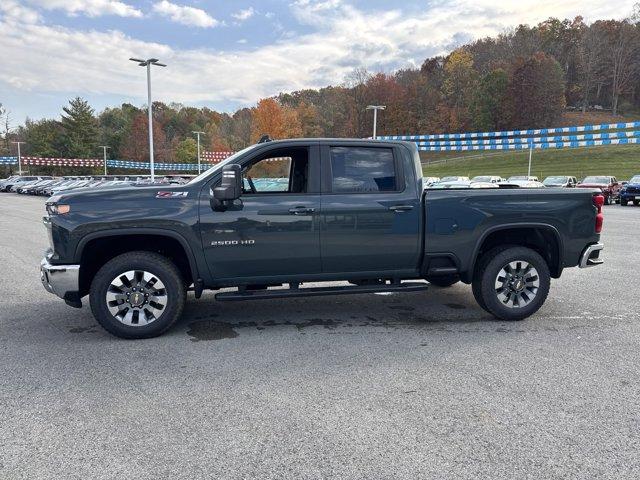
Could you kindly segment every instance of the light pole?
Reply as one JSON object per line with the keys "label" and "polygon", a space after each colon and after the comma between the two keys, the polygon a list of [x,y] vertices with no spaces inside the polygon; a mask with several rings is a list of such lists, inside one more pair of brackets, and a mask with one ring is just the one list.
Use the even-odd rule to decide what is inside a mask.
{"label": "light pole", "polygon": [[148,106],[149,139],[150,167],[151,181],[153,182],[155,178],[154,162],[153,143],[152,111],[151,84],[151,65],[154,65],[162,67],[166,67],[166,64],[159,63],[158,59],[152,58],[145,60],[133,58],[130,58],[131,61],[137,62],[139,66],[146,67],[147,71]]}
{"label": "light pole", "polygon": [[197,136],[197,150],[198,170],[198,174],[202,173],[201,172],[201,166],[200,145],[200,134],[204,135],[205,133],[206,132],[198,131],[191,132]]}
{"label": "light pole", "polygon": [[107,157],[106,150],[110,148],[109,146],[103,146],[100,146],[103,150],[104,171],[104,173],[105,177],[107,174]]}
{"label": "light pole", "polygon": [[372,110],[374,111],[373,132],[373,139],[375,140],[377,137],[377,114],[378,110],[385,110],[387,106],[379,105],[370,105],[365,108],[368,110]]}
{"label": "light pole", "polygon": [[20,145],[24,143],[26,143],[22,141],[13,141],[11,142],[17,145],[17,154],[19,170],[18,174],[20,175],[22,174],[21,165],[21,150]]}

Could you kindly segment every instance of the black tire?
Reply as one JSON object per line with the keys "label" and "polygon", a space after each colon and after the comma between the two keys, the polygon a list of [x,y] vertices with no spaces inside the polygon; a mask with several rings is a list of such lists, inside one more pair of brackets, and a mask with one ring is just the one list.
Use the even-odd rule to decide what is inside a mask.
{"label": "black tire", "polygon": [[[102,266],[93,279],[90,290],[90,303],[92,312],[95,318],[102,327],[113,335],[127,339],[139,339],[155,337],[167,331],[181,316],[186,300],[186,292],[185,283],[177,267],[167,258],[156,253],[143,251],[136,251],[120,255],[112,259]],[[163,286],[161,293],[165,303],[161,310],[154,308],[162,304],[148,303],[152,311],[162,312],[146,324],[128,325],[114,316],[109,310],[110,306],[107,301],[107,292],[112,288],[112,283],[115,279],[129,271],[138,271],[147,272],[160,281]],[[138,312],[136,319],[143,314]],[[114,306],[112,301],[111,308],[119,308]],[[127,308],[126,302],[121,303]],[[147,287],[147,293],[152,291]]]}
{"label": "black tire", "polygon": [[636,206],[640,206],[640,201],[635,201],[632,203]]}
{"label": "black tire", "polygon": [[605,203],[606,205],[610,205],[614,202],[612,202],[612,197],[610,195],[606,195],[608,196],[605,196]]}
{"label": "black tire", "polygon": [[481,280],[482,274],[486,269],[489,262],[498,254],[510,248],[514,248],[514,245],[503,245],[494,248],[484,253],[480,259],[479,258],[474,269],[474,273],[472,283],[472,292],[476,301],[481,308],[489,313],[493,313],[488,310],[481,293],[481,286],[482,284]]}
{"label": "black tire", "polygon": [[[622,206],[626,206],[628,205],[628,201],[626,200],[620,199],[620,205]],[[635,202],[634,203],[635,205]]]}
{"label": "black tire", "polygon": [[[550,284],[550,275],[549,268],[543,257],[533,250],[525,247],[515,246],[504,246],[495,248],[485,253],[478,263],[472,286],[474,296],[482,308],[501,320],[515,321],[524,319],[535,313],[544,303],[549,292]],[[520,290],[511,292],[510,290],[496,288],[496,282],[502,279],[506,286],[508,278],[500,275],[511,264],[515,264],[517,274],[514,274],[515,286],[521,286]],[[532,269],[526,270],[527,264],[536,270],[536,274],[532,275]],[[501,300],[501,295],[507,296],[509,292],[507,300]],[[512,274],[506,274],[510,279]],[[522,306],[519,302],[526,302]]]}
{"label": "black tire", "polygon": [[426,279],[429,283],[438,287],[445,288],[449,287],[461,281],[458,275],[443,275],[441,276],[434,276],[426,277]]}

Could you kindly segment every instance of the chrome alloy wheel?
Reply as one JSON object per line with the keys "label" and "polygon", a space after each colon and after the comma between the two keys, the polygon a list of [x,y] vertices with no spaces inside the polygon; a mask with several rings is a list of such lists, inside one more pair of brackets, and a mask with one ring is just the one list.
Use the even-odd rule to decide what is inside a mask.
{"label": "chrome alloy wheel", "polygon": [[141,270],[132,270],[123,273],[114,278],[107,289],[106,298],[107,307],[115,319],[128,326],[145,326],[156,320],[162,315],[166,308],[168,298],[165,286],[154,274]]}
{"label": "chrome alloy wheel", "polygon": [[498,273],[495,282],[495,291],[500,302],[504,305],[510,308],[521,308],[531,303],[536,296],[540,285],[538,271],[527,261],[516,260],[505,265]]}

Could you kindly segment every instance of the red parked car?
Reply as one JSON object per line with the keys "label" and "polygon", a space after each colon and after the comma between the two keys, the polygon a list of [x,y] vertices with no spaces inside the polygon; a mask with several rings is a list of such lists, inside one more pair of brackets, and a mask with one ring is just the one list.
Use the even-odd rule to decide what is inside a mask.
{"label": "red parked car", "polygon": [[609,205],[619,201],[619,196],[621,185],[614,176],[588,176],[581,182],[577,184],[577,188],[599,188],[602,192],[605,199],[605,204]]}

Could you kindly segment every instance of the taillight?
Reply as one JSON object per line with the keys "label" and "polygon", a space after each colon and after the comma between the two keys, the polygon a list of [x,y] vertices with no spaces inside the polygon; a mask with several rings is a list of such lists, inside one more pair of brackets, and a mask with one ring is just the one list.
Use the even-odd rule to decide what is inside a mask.
{"label": "taillight", "polygon": [[602,229],[603,225],[603,220],[604,220],[602,208],[604,204],[604,196],[601,194],[594,194],[593,199],[593,204],[597,209],[597,213],[595,219],[595,232],[600,233]]}

